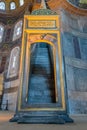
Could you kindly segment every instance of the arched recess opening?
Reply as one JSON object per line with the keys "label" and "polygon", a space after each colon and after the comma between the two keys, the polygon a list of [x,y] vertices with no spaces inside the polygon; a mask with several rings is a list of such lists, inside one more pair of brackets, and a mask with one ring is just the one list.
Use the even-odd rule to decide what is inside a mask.
{"label": "arched recess opening", "polygon": [[13,77],[17,78],[18,76],[19,64],[19,60],[20,50],[19,46],[17,46],[13,48],[11,52],[9,64],[8,69],[7,76],[8,80],[10,78],[15,78]]}
{"label": "arched recess opening", "polygon": [[5,10],[6,8],[5,2],[1,1],[0,2],[0,10]]}
{"label": "arched recess opening", "polygon": [[[19,123],[65,123],[67,119],[68,123],[73,121],[67,116],[66,110],[67,111],[66,107],[65,96],[65,87],[64,70],[62,54],[60,38],[60,32],[59,17],[51,12],[49,16],[50,16],[49,18],[47,13],[51,10],[46,10],[46,15],[42,15],[45,14],[45,13],[40,13],[44,11],[43,10],[39,10],[38,9],[34,15],[25,15],[24,20],[23,36],[22,41],[21,55],[20,62],[20,74],[19,72],[20,78],[20,86],[18,98],[18,104],[17,111],[16,115],[10,120],[13,121],[16,119]],[[48,81],[49,81],[48,75],[50,74],[50,79],[53,75],[54,85],[52,86],[51,85],[52,78],[49,83]],[[49,59],[49,54],[53,56],[52,60],[50,60],[51,56]],[[29,95],[30,87],[31,85],[31,91],[32,91]],[[50,87],[55,90],[54,91],[50,89],[49,89]],[[39,16],[35,14],[38,14],[38,10],[39,12]],[[38,58],[36,60],[36,55],[37,55]],[[53,66],[53,70],[51,66],[51,64]],[[35,79],[30,79],[33,77]],[[56,96],[52,96],[52,95],[52,94]],[[50,51],[47,50],[51,49],[50,50]],[[36,53],[38,53],[37,54],[33,54]],[[39,100],[38,98],[39,95]]]}
{"label": "arched recess opening", "polygon": [[16,4],[13,0],[10,4],[10,10],[12,10],[16,9]]}
{"label": "arched recess opening", "polygon": [[52,103],[56,102],[57,98],[56,96],[55,98],[56,89],[55,91],[56,86],[55,81],[56,74],[55,73],[55,56],[54,51],[55,53],[55,48],[54,44],[45,40],[41,40],[38,42],[31,43],[29,51],[30,52],[29,57],[29,61],[30,59],[29,63],[30,67],[29,65],[29,72],[28,89],[28,102],[30,106],[30,104],[33,105],[41,105],[45,104]]}

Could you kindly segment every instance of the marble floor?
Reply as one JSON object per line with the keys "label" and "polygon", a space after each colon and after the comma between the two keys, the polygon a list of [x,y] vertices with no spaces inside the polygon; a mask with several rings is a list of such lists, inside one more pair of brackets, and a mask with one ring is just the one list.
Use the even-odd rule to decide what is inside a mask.
{"label": "marble floor", "polygon": [[74,119],[74,123],[72,124],[57,125],[53,124],[24,124],[10,123],[9,120],[14,114],[14,113],[6,111],[0,111],[0,130],[87,130],[87,115],[73,115],[72,118]]}

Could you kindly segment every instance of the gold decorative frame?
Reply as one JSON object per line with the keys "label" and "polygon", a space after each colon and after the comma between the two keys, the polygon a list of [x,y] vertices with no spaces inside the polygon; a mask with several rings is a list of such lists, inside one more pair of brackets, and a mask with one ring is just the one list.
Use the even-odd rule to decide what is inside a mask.
{"label": "gold decorative frame", "polygon": [[[60,32],[59,28],[60,28],[59,16],[57,15],[53,15],[48,17],[46,14],[46,16],[42,16],[26,15],[24,18],[24,26],[23,30],[22,45],[21,51],[20,68],[20,86],[19,91],[18,106],[18,110],[21,111],[64,111],[66,110],[65,97],[64,82],[63,71],[63,67],[62,69],[63,64],[61,48],[60,36]],[[30,50],[29,52],[30,46],[31,44],[38,42],[45,42],[51,45],[53,45],[53,43],[52,42],[41,37],[39,37],[35,40],[30,43],[29,42],[29,38],[28,40],[29,34],[35,34],[33,35],[37,34],[35,35],[42,34],[56,34],[57,36],[57,41],[58,53],[59,69],[60,80],[61,92],[62,105],[61,107],[47,108],[22,108],[22,100],[23,84],[24,73],[23,71],[24,67],[26,68],[26,72],[29,72],[29,67],[26,66],[29,65],[30,61],[27,60],[30,55]],[[51,27],[43,28],[42,26],[42,29],[38,27],[38,28],[36,27],[32,28],[28,26],[28,21],[31,20],[39,20],[37,21],[42,20],[44,19],[45,20],[55,20],[55,26],[51,25],[55,28],[49,28]],[[53,50],[54,58],[54,67],[55,81],[56,84],[56,63],[55,65],[56,61],[55,55],[56,56],[55,46]],[[25,77],[27,78],[26,81],[27,81],[26,85],[28,86],[28,76]],[[26,90],[26,94],[27,92],[28,87]],[[26,64],[25,66],[25,62],[26,60]],[[56,90],[56,94],[57,96],[57,92]],[[26,100],[27,102],[27,97]],[[57,98],[56,101],[58,100]]]}

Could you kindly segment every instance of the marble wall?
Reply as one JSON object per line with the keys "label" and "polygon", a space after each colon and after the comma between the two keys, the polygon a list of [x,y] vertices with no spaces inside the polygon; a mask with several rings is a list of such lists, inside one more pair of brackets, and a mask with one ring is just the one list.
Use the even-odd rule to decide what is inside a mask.
{"label": "marble wall", "polygon": [[62,10],[60,14],[61,14],[61,38],[63,55],[65,60],[65,67],[66,81],[67,87],[68,101],[68,105],[69,109],[68,109],[70,114],[87,114],[87,21],[87,17],[83,16],[78,16],[70,14],[69,13]]}
{"label": "marble wall", "polygon": [[[1,75],[3,72],[3,79],[4,77],[3,86],[2,103],[2,105],[0,105],[0,108],[1,106],[2,110],[5,110],[7,106],[8,110],[14,111],[16,110],[17,96],[19,84],[19,72],[20,56],[21,42],[22,30],[22,19],[19,19],[17,22],[10,26],[9,27],[9,23],[8,25],[4,25],[5,27],[3,38],[2,43],[0,43],[0,71]],[[16,27],[19,27],[16,29],[17,31],[16,33],[18,37],[13,42],[13,38],[15,27],[17,24],[18,22],[19,24],[21,20],[21,28],[20,25]],[[19,33],[20,31],[21,33]]]}

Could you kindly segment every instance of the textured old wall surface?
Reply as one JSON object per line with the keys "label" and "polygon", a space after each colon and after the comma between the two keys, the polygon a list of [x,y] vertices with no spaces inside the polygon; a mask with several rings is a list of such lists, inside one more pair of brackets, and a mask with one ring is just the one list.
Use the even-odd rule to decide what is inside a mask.
{"label": "textured old wall surface", "polygon": [[81,17],[79,16],[77,17],[73,15],[73,16],[69,14],[63,12],[62,14],[61,12],[62,20],[62,39],[63,53],[65,61],[65,69],[66,75],[67,91],[68,95],[69,113],[72,114],[87,114],[87,22],[86,24],[87,18],[85,17]]}

